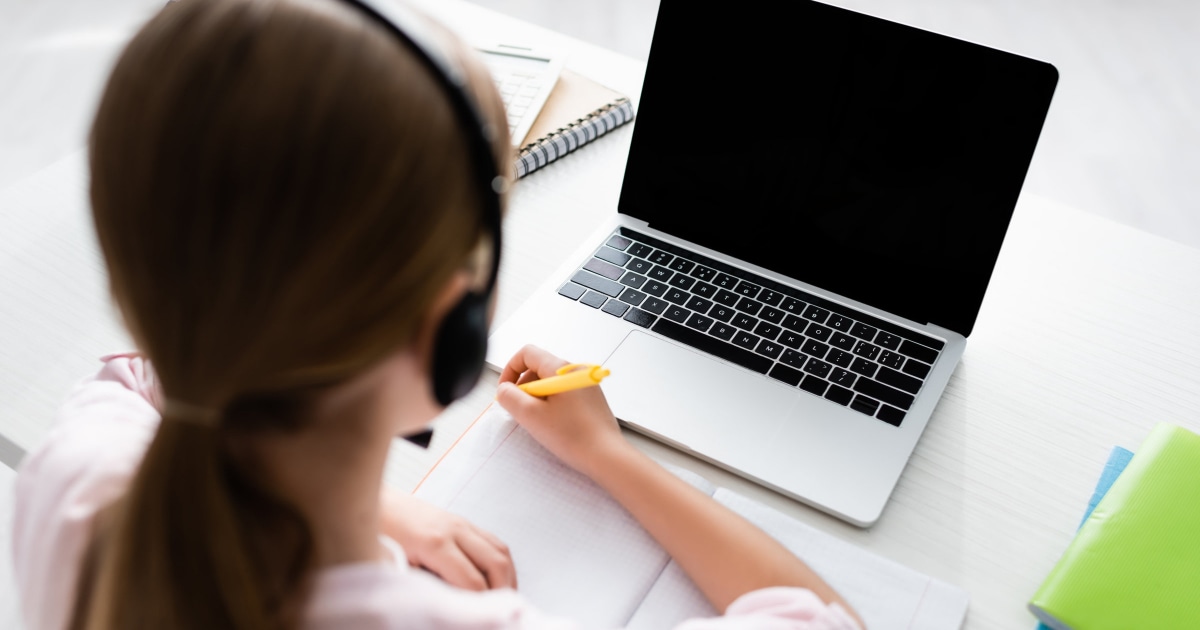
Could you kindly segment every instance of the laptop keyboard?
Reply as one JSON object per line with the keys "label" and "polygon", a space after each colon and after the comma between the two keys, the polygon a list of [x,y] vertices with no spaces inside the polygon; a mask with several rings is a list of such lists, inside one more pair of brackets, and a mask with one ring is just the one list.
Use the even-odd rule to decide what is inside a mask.
{"label": "laptop keyboard", "polygon": [[648,329],[679,342],[899,427],[945,343],[927,336],[625,228],[620,228],[558,291],[560,295]]}

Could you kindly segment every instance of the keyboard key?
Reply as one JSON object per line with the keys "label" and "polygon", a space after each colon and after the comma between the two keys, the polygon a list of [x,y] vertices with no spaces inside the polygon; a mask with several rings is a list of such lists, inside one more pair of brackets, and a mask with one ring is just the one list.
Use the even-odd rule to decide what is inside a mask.
{"label": "keyboard key", "polygon": [[874,416],[879,407],[880,403],[877,401],[859,394],[855,396],[850,405],[852,409],[869,416]]}
{"label": "keyboard key", "polygon": [[761,339],[751,333],[742,330],[735,334],[732,340],[733,343],[749,350],[753,350]]}
{"label": "keyboard key", "polygon": [[793,350],[785,350],[780,358],[780,361],[798,369],[803,368],[808,359],[807,356]]}
{"label": "keyboard key", "polygon": [[765,375],[773,363],[770,359],[719,340],[715,338],[667,320],[660,318],[650,329],[668,338],[695,348],[751,370]]}
{"label": "keyboard key", "polygon": [[624,274],[621,268],[597,258],[592,258],[582,267],[587,270],[611,280],[616,280]]}
{"label": "keyboard key", "polygon": [[615,265],[622,266],[629,262],[633,257],[627,253],[613,249],[609,247],[601,247],[595,254],[596,257],[611,263]]}
{"label": "keyboard key", "polygon": [[873,377],[878,367],[877,364],[874,363],[862,358],[855,358],[850,368],[852,370],[867,377]]}
{"label": "keyboard key", "polygon": [[802,372],[780,364],[775,364],[770,370],[769,375],[774,378],[794,387],[799,384],[804,376]]}
{"label": "keyboard key", "polygon": [[839,315],[833,314],[826,323],[829,327],[835,330],[848,333],[852,327],[854,322],[849,318]]}
{"label": "keyboard key", "polygon": [[618,250],[624,251],[633,242],[629,239],[618,235],[612,235],[606,243],[607,246]]}
{"label": "keyboard key", "polygon": [[804,343],[805,337],[798,333],[784,329],[778,341],[789,348],[798,349]]}
{"label": "keyboard key", "polygon": [[665,267],[656,265],[647,272],[649,278],[662,282],[668,282],[674,273]]}
{"label": "keyboard key", "polygon": [[618,295],[625,289],[624,285],[607,279],[585,271],[578,271],[572,276],[571,281],[614,298]]}
{"label": "keyboard key", "polygon": [[716,276],[717,272],[710,268],[702,266],[697,266],[690,274],[698,278],[703,281],[707,282],[712,280]]}
{"label": "keyboard key", "polygon": [[800,388],[818,396],[822,396],[830,385],[828,383],[820,378],[813,375],[806,375],[803,382],[800,384]]}
{"label": "keyboard key", "polygon": [[650,295],[658,297],[662,297],[669,288],[666,284],[653,280],[649,280],[642,288],[642,290]]}
{"label": "keyboard key", "polygon": [[914,359],[908,359],[902,368],[903,372],[918,378],[923,379],[927,376],[931,368],[932,367]]}
{"label": "keyboard key", "polygon": [[668,284],[686,290],[690,289],[696,281],[695,279],[684,275],[680,273],[678,273],[670,280]]}
{"label": "keyboard key", "polygon": [[669,303],[662,299],[651,297],[644,302],[641,306],[644,309],[654,314],[662,314],[669,305]]}
{"label": "keyboard key", "polygon": [[774,341],[781,331],[780,327],[762,320],[754,329],[755,334]]}
{"label": "keyboard key", "polygon": [[588,291],[580,301],[584,304],[593,308],[598,308],[604,304],[607,298],[603,295],[594,291]]}
{"label": "keyboard key", "polygon": [[737,312],[732,320],[733,325],[744,330],[753,330],[758,323],[757,319],[746,314]]}
{"label": "keyboard key", "polygon": [[734,291],[746,297],[754,298],[760,292],[760,287],[752,283],[742,280]]}
{"label": "keyboard key", "polygon": [[641,274],[649,273],[653,266],[649,261],[638,258],[633,258],[624,266],[629,270]]}
{"label": "keyboard key", "polygon": [[790,297],[783,300],[780,306],[781,310],[790,313],[798,315],[802,313],[807,304]]}
{"label": "keyboard key", "polygon": [[809,324],[808,322],[795,315],[787,315],[781,324],[786,328],[803,333]]}
{"label": "keyboard key", "polygon": [[775,291],[768,289],[763,289],[757,298],[763,302],[771,306],[778,306],[781,302],[783,298],[783,295]]}
{"label": "keyboard key", "polygon": [[803,352],[819,359],[824,358],[829,349],[829,346],[825,344],[812,339],[809,339],[802,348],[802,352]]}
{"label": "keyboard key", "polygon": [[741,298],[736,306],[737,309],[751,315],[757,315],[759,311],[762,307],[761,303],[749,298],[744,297]]}
{"label": "keyboard key", "polygon": [[922,384],[921,380],[906,375],[887,367],[881,367],[875,378],[883,383],[912,394],[918,393]]}
{"label": "keyboard key", "polygon": [[809,305],[805,310],[803,314],[803,318],[819,323],[825,323],[825,322],[829,315],[829,311],[818,307],[814,305]]}
{"label": "keyboard key", "polygon": [[729,322],[736,313],[731,307],[720,305],[715,305],[707,314],[717,320],[723,322]]}
{"label": "keyboard key", "polygon": [[733,335],[737,333],[737,329],[730,325],[718,322],[707,331],[712,335],[723,340],[728,341],[732,339]]}
{"label": "keyboard key", "polygon": [[711,301],[693,295],[685,304],[686,307],[701,314],[707,313],[709,309],[713,304]]}
{"label": "keyboard key", "polygon": [[774,324],[781,324],[785,315],[783,311],[768,306],[762,309],[758,316],[761,318]]}
{"label": "keyboard key", "polygon": [[690,288],[692,292],[702,297],[709,299],[714,299],[718,290],[714,286],[703,282],[698,282]]}
{"label": "keyboard key", "polygon": [[808,325],[807,329],[804,329],[806,335],[823,342],[827,342],[832,334],[832,331],[829,327],[820,325],[814,322]]}
{"label": "keyboard key", "polygon": [[829,389],[824,396],[827,399],[842,405],[847,405],[852,400],[854,393],[849,389],[836,385],[830,385]]}
{"label": "keyboard key", "polygon": [[904,362],[905,358],[899,354],[885,349],[880,355],[878,361],[882,364],[893,369],[900,369]]}
{"label": "keyboard key", "polygon": [[642,309],[634,307],[629,309],[623,319],[643,327],[649,327],[658,317]]}
{"label": "keyboard key", "polygon": [[739,300],[740,299],[738,295],[728,290],[720,289],[714,299],[717,302],[727,306],[735,307]]}
{"label": "keyboard key", "polygon": [[859,378],[853,388],[856,392],[861,393],[904,410],[909,409],[914,399],[912,395],[897,390],[867,378]]}
{"label": "keyboard key", "polygon": [[830,338],[830,344],[841,349],[849,351],[853,349],[856,343],[856,339],[840,332],[834,332]]}
{"label": "keyboard key", "polygon": [[804,371],[823,378],[833,369],[831,365],[814,357],[809,359],[804,368]]}
{"label": "keyboard key", "polygon": [[641,292],[631,288],[624,291],[619,298],[621,302],[624,302],[634,306],[639,306],[646,299],[647,295]]}
{"label": "keyboard key", "polygon": [[680,306],[669,305],[666,309],[663,316],[673,321],[684,323],[691,313],[686,309]]}
{"label": "keyboard key", "polygon": [[854,354],[873,360],[878,357],[881,350],[879,346],[874,345],[864,341],[859,341],[853,350]]}
{"label": "keyboard key", "polygon": [[779,356],[783,349],[781,345],[767,339],[763,339],[758,345],[755,350],[758,354],[774,359]]}
{"label": "keyboard key", "polygon": [[880,331],[874,340],[875,343],[885,348],[892,350],[898,350],[902,340],[899,336],[884,331]]}
{"label": "keyboard key", "polygon": [[621,318],[630,307],[628,304],[614,300],[608,300],[601,309],[607,313]]}
{"label": "keyboard key", "polygon": [[576,300],[586,292],[586,289],[580,285],[569,282],[560,287],[558,291],[559,294],[574,300]]}
{"label": "keyboard key", "polygon": [[715,277],[711,282],[720,288],[731,289],[737,284],[737,279],[727,274],[721,273],[717,273]]}
{"label": "keyboard key", "polygon": [[684,274],[688,273],[695,267],[695,263],[681,258],[675,258],[677,259],[667,266],[674,271]]}
{"label": "keyboard key", "polygon": [[703,332],[707,331],[715,321],[713,319],[696,313],[693,313],[688,319],[686,323],[687,326]]}
{"label": "keyboard key", "polygon": [[850,334],[866,341],[872,341],[877,332],[877,329],[861,322],[856,322],[850,330]]}
{"label": "keyboard key", "polygon": [[829,376],[829,380],[832,382],[845,387],[851,387],[858,377],[853,373],[847,370],[840,368],[834,368]]}
{"label": "keyboard key", "polygon": [[831,350],[829,354],[824,358],[828,361],[842,368],[850,368],[854,358],[852,354],[836,348]]}
{"label": "keyboard key", "polygon": [[625,273],[620,280],[620,283],[632,287],[636,289],[640,289],[647,279],[645,277],[631,271]]}
{"label": "keyboard key", "polygon": [[938,355],[937,351],[923,345],[921,345],[906,339],[901,343],[900,352],[906,356],[911,357],[928,364],[932,364]]}
{"label": "keyboard key", "polygon": [[905,412],[888,405],[882,405],[876,415],[876,418],[895,426],[899,426],[903,420]]}
{"label": "keyboard key", "polygon": [[657,265],[668,265],[674,258],[674,256],[661,250],[658,250],[648,257],[651,262]]}
{"label": "keyboard key", "polygon": [[647,245],[640,243],[634,243],[628,248],[627,252],[636,257],[645,258],[653,251],[653,248]]}
{"label": "keyboard key", "polygon": [[682,305],[686,303],[691,296],[685,291],[680,289],[672,288],[665,293],[664,297],[667,301],[677,305]]}

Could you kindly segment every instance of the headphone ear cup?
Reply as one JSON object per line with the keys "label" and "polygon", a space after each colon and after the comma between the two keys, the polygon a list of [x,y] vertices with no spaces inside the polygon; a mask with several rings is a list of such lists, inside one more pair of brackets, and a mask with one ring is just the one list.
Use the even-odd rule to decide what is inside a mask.
{"label": "headphone ear cup", "polygon": [[433,372],[432,376],[434,395],[438,403],[444,407],[467,394],[474,387],[482,373],[486,357],[488,330],[488,294],[468,293],[444,318],[438,330],[433,353]]}

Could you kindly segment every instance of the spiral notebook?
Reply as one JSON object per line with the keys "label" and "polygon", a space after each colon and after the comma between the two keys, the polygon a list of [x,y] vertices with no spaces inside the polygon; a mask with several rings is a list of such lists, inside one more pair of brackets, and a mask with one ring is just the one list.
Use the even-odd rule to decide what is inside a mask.
{"label": "spiral notebook", "polygon": [[634,118],[633,105],[629,98],[588,78],[568,70],[563,70],[556,84],[520,148],[515,166],[515,176],[519,179],[581,148]]}
{"label": "spiral notebook", "polygon": [[[589,628],[669,629],[685,619],[717,614],[689,578],[629,513],[590,480],[562,464],[521,429],[503,409],[493,403],[435,465],[413,494],[463,517],[499,536],[511,548],[522,595],[544,611],[572,619]],[[950,630],[961,627],[969,601],[965,591],[813,528],[760,503],[724,489],[687,470],[672,469],[675,474],[763,529],[808,563],[852,604],[871,630],[906,629]]]}

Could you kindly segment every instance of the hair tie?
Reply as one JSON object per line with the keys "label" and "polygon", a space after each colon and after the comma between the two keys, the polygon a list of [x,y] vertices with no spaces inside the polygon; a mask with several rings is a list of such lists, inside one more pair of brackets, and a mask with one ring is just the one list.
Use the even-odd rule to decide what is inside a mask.
{"label": "hair tie", "polygon": [[181,421],[210,428],[216,428],[221,416],[221,411],[215,408],[202,406],[166,397],[162,411],[164,418]]}

